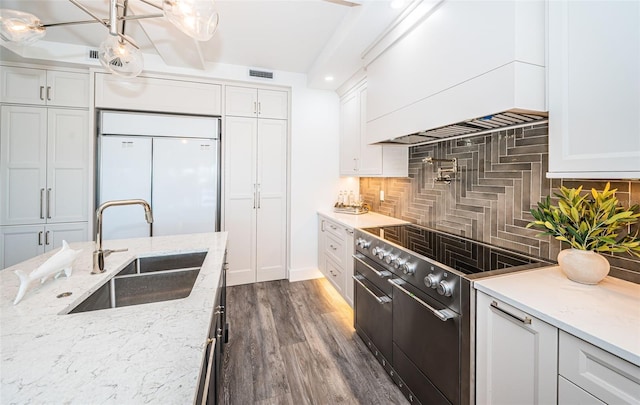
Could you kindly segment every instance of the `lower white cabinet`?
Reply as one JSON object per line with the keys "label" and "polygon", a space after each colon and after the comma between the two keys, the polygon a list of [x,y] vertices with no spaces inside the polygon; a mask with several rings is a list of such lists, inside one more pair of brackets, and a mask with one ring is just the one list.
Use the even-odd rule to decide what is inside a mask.
{"label": "lower white cabinet", "polygon": [[544,405],[556,403],[557,393],[557,381],[558,329],[528,314],[482,292],[477,294],[476,342],[476,404],[512,405],[537,404]]}
{"label": "lower white cabinet", "polygon": [[606,404],[589,393],[561,376],[558,376],[558,403],[564,405],[601,405]]}
{"label": "lower white cabinet", "polygon": [[336,289],[345,299],[349,305],[353,307],[353,261],[352,257],[354,250],[353,228],[345,226],[319,214],[318,221],[319,219],[318,227],[319,231],[318,240],[318,266],[320,270]]}
{"label": "lower white cabinet", "polygon": [[[0,227],[0,268],[5,268],[21,262],[43,253],[62,246],[62,241],[65,240],[69,243],[86,241],[88,231],[87,222],[79,222],[77,223],[65,223],[41,225],[9,226],[4,226]],[[34,269],[25,269],[29,271]]]}
{"label": "lower white cabinet", "polygon": [[[559,392],[567,401],[560,401],[560,403],[577,404],[603,403],[614,404],[640,404],[640,368],[604,350],[565,332],[560,331],[559,342],[559,374],[567,380],[571,382],[584,391],[584,394],[570,388]],[[592,396],[598,398],[590,401],[583,400]]]}

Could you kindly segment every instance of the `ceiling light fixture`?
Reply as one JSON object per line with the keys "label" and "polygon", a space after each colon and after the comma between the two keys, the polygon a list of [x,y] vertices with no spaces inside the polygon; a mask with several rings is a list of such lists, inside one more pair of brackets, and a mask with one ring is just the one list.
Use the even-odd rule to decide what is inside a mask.
{"label": "ceiling light fixture", "polygon": [[332,82],[334,79],[334,77],[330,75],[326,76],[325,76],[324,80],[328,82]]}
{"label": "ceiling light fixture", "polygon": [[199,41],[206,41],[212,38],[218,26],[219,16],[215,9],[214,0],[162,0],[162,6],[157,5],[148,0],[138,0],[164,12],[162,14],[128,15],[128,0],[109,0],[109,17],[105,19],[99,17],[76,0],[68,0],[73,4],[92,17],[92,20],[74,21],[48,24],[44,24],[34,15],[16,10],[0,9],[0,38],[4,41],[27,45],[32,43],[44,37],[47,28],[58,26],[91,23],[97,22],[108,28],[110,36],[100,45],[99,59],[104,68],[110,72],[125,77],[135,77],[142,71],[143,65],[142,53],[139,48],[131,38],[125,34],[126,21],[164,17],[187,35]]}

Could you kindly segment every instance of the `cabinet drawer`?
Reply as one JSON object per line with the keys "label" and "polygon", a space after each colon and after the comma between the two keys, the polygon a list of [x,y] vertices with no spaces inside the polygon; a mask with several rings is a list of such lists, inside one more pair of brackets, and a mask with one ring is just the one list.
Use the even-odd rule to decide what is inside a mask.
{"label": "cabinet drawer", "polygon": [[342,239],[344,239],[343,227],[337,223],[334,222],[329,220],[325,219],[324,228],[324,230],[332,234],[337,238]]}
{"label": "cabinet drawer", "polygon": [[561,332],[559,342],[559,374],[602,401],[613,404],[638,404],[640,397],[640,368],[608,352],[594,346],[565,332]]}
{"label": "cabinet drawer", "polygon": [[332,259],[341,267],[344,267],[345,253],[344,240],[337,238],[331,234],[326,234],[325,245],[325,253]]}
{"label": "cabinet drawer", "polygon": [[564,405],[604,405],[605,403],[599,400],[587,392],[561,376],[558,376],[558,403]]}
{"label": "cabinet drawer", "polygon": [[331,257],[326,257],[326,275],[327,279],[331,282],[339,293],[343,295],[344,285],[344,274],[341,267],[333,261]]}

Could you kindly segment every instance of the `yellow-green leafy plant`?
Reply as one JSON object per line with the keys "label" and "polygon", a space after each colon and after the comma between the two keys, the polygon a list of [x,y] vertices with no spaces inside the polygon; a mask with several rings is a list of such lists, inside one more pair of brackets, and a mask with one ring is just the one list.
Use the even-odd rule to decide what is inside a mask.
{"label": "yellow-green leafy plant", "polygon": [[592,189],[590,194],[581,195],[582,185],[578,189],[562,187],[555,195],[559,200],[557,205],[552,205],[550,196],[537,204],[539,208],[530,210],[535,220],[528,224],[526,228],[534,228],[545,231],[540,235],[550,235],[561,241],[568,243],[572,248],[600,252],[625,252],[640,257],[640,242],[638,230],[633,235],[626,232],[629,226],[639,221],[640,215],[639,205],[635,204],[627,210],[620,206],[615,194],[618,189],[611,189],[609,182],[602,192]]}

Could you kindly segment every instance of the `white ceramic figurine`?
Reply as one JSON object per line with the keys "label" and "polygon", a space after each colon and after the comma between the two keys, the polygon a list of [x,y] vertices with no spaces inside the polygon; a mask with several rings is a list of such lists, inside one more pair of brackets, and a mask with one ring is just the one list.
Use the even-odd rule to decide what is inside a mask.
{"label": "white ceramic figurine", "polygon": [[81,250],[74,250],[70,249],[66,241],[63,240],[61,249],[28,275],[20,270],[16,270],[15,273],[20,279],[20,285],[18,293],[14,301],[14,306],[22,299],[31,282],[38,279],[43,283],[47,280],[49,276],[55,274],[55,278],[59,277],[63,272],[68,278],[72,272],[72,263],[81,252]]}

